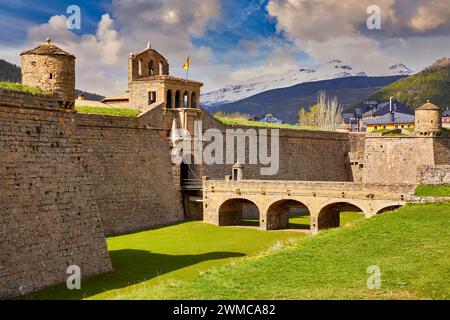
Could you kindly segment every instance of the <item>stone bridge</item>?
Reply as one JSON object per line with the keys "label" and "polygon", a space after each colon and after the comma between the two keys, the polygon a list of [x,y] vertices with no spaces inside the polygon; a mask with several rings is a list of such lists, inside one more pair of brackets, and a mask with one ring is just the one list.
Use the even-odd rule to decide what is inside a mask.
{"label": "stone bridge", "polygon": [[259,215],[260,229],[267,230],[288,229],[290,212],[294,207],[310,214],[310,230],[314,233],[322,229],[338,227],[340,223],[340,212],[362,212],[367,218],[405,205],[414,192],[415,186],[403,184],[369,184],[346,182],[310,182],[288,181],[242,180],[238,181],[228,180],[209,180],[206,176],[203,180],[203,198],[204,222],[220,226],[239,225],[243,219],[249,207],[253,207],[253,216]]}

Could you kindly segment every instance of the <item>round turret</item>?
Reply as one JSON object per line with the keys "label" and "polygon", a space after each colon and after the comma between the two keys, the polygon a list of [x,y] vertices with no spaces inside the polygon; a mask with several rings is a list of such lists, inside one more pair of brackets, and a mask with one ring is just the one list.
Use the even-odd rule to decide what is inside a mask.
{"label": "round turret", "polygon": [[22,77],[22,84],[34,87],[39,88],[45,91],[58,94],[60,100],[64,105],[64,107],[70,109],[74,108],[74,102],[76,97],[75,92],[75,56],[69,53],[64,51],[52,44],[50,39],[47,39],[46,42],[35,48],[21,53]]}
{"label": "round turret", "polygon": [[428,101],[428,102],[416,110],[415,117],[415,131],[417,135],[424,136],[436,136],[440,134],[442,129],[442,112],[440,108],[433,104]]}

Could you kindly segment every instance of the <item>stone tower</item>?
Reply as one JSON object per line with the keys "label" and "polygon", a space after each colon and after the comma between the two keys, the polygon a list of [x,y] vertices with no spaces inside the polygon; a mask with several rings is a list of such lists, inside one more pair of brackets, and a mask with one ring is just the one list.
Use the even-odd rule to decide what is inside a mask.
{"label": "stone tower", "polygon": [[61,106],[67,109],[74,109],[76,95],[75,94],[75,56],[69,53],[64,51],[52,44],[50,39],[47,39],[46,42],[33,49],[21,53],[22,84],[42,89],[47,92],[57,94]]}
{"label": "stone tower", "polygon": [[[174,77],[169,74],[169,64],[166,58],[148,45],[146,49],[138,53],[130,53],[128,66],[129,106],[139,109],[143,113],[151,114],[158,121],[152,125],[163,128],[160,135],[167,140],[174,151],[181,140],[185,146],[181,163],[174,161],[172,169],[174,180],[182,190],[192,196],[192,192],[199,191],[185,184],[195,182],[200,189],[201,179],[204,174],[204,167],[196,154],[195,146],[202,143],[197,137],[195,130],[195,121],[201,119],[202,113],[200,106],[200,89],[204,85],[200,82]],[[177,132],[190,134],[190,136],[179,136]]]}
{"label": "stone tower", "polygon": [[438,107],[428,101],[428,102],[416,110],[415,117],[415,133],[420,136],[431,136],[431,137],[440,135],[442,128],[442,110]]}
{"label": "stone tower", "polygon": [[161,107],[163,115],[163,122],[159,125],[168,132],[174,128],[174,118],[175,120],[175,128],[186,130],[192,134],[194,133],[194,121],[200,118],[202,112],[200,108],[200,90],[203,84],[196,81],[174,77],[169,74],[169,63],[161,54],[149,47],[138,54],[130,54],[128,66],[129,105],[145,112]]}

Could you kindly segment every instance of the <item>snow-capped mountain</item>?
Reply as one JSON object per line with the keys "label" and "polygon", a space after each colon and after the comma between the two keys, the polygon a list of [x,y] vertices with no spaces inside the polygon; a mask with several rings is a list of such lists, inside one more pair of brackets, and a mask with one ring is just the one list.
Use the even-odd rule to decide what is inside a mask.
{"label": "snow-capped mountain", "polygon": [[207,93],[202,94],[201,98],[202,104],[206,107],[211,107],[216,105],[234,102],[269,90],[288,87],[298,84],[324,80],[355,76],[386,76],[409,75],[413,74],[413,71],[403,64],[400,63],[389,67],[376,74],[369,74],[362,70],[357,70],[340,60],[331,60],[327,63],[312,67],[307,67],[289,71],[285,73],[264,75],[250,79],[241,83],[227,86],[221,89]]}

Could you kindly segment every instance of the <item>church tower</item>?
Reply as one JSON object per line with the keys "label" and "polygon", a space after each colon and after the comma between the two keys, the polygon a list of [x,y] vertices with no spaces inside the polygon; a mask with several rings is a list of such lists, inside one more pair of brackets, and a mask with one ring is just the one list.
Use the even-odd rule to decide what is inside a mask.
{"label": "church tower", "polygon": [[[184,194],[186,215],[193,211],[187,208],[193,204],[185,199],[193,197],[201,188],[201,180],[204,173],[203,159],[199,159],[195,146],[202,142],[197,140],[195,129],[195,121],[201,120],[202,112],[200,105],[200,91],[203,84],[199,82],[170,76],[168,60],[148,45],[147,49],[137,54],[131,53],[128,62],[129,105],[138,109],[143,113],[152,113],[151,119],[156,119],[154,126],[163,128],[162,134],[172,148],[172,152],[176,152],[176,148],[180,146],[181,141],[183,146],[189,145],[191,147],[183,148],[182,157],[178,157],[180,161],[174,161],[172,171],[174,179]],[[183,136],[184,132],[188,133],[189,137]]]}

